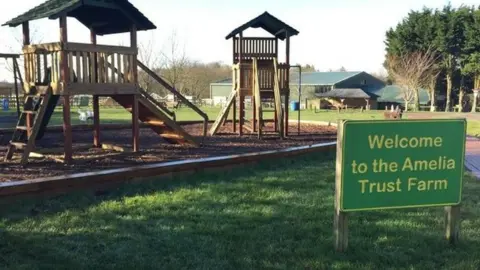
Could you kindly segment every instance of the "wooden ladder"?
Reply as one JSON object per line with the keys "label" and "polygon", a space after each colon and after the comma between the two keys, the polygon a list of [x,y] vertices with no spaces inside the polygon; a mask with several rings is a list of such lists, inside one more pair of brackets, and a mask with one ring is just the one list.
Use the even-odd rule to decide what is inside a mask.
{"label": "wooden ladder", "polygon": [[229,96],[225,105],[213,124],[209,132],[211,136],[215,135],[219,128],[225,121],[228,117],[229,112],[231,107],[233,103],[236,98],[237,90],[235,89],[233,90],[232,90]]}
{"label": "wooden ladder", "polygon": [[52,90],[49,86],[46,93],[41,95],[26,95],[24,108],[18,120],[17,125],[10,142],[4,160],[11,160],[15,151],[18,150],[23,150],[22,157],[20,163],[23,167],[27,164],[29,156],[35,146],[36,138],[41,127],[46,110],[50,99],[52,95]]}

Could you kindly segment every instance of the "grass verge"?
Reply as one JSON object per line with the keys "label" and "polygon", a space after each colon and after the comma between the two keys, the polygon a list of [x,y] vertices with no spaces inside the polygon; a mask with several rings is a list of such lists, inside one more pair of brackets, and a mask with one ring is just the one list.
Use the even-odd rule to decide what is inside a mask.
{"label": "grass verge", "polygon": [[454,248],[445,244],[443,225],[443,210],[439,208],[379,211],[352,214],[349,218],[350,241],[348,253],[338,254],[333,251],[333,218],[334,158],[310,154],[302,157],[284,159],[226,172],[202,173],[169,181],[151,181],[125,185],[106,194],[97,196],[89,192],[80,192],[48,199],[24,200],[2,207],[0,225],[0,265],[11,269],[244,269],[478,269],[480,265],[480,218],[480,182],[466,174],[462,215],[461,243]]}

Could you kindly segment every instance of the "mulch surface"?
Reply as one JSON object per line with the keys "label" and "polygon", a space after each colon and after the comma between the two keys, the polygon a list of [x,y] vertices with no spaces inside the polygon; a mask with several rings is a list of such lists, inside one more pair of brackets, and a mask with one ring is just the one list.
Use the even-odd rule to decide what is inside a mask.
{"label": "mulch surface", "polygon": [[[27,167],[23,168],[18,164],[20,155],[16,154],[11,161],[3,162],[3,155],[0,165],[0,182],[30,179],[83,172],[87,172],[169,161],[190,159],[265,151],[332,141],[336,140],[336,128],[309,124],[301,124],[301,134],[297,135],[297,124],[289,124],[289,137],[283,140],[274,135],[266,134],[265,139],[261,140],[255,134],[248,134],[241,137],[232,132],[232,124],[228,123],[221,127],[217,135],[205,137],[204,145],[198,148],[188,146],[168,144],[154,132],[150,129],[144,127],[140,131],[140,153],[131,153],[132,145],[132,129],[112,130],[101,130],[101,142],[112,144],[125,148],[124,152],[100,149],[91,147],[93,140],[93,133],[89,131],[73,131],[74,161],[70,166],[57,161],[63,157],[63,153],[45,153],[43,158],[30,158]],[[63,144],[63,132],[47,132],[43,138],[37,142],[37,147],[35,151],[57,149],[62,150]],[[201,139],[203,124],[190,124],[184,126],[185,131]],[[0,141],[0,152],[5,155],[10,135],[6,134]],[[273,132],[273,123],[266,123],[265,132]]]}

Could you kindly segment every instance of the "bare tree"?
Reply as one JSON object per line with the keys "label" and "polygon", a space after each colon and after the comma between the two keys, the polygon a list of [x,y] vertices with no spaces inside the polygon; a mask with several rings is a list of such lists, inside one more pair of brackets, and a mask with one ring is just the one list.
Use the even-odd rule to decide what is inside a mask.
{"label": "bare tree", "polygon": [[[160,69],[160,52],[156,52],[154,44],[156,44],[154,35],[152,34],[149,39],[145,42],[139,42],[139,54],[138,56],[140,61],[145,65],[154,71]],[[139,83],[144,90],[148,92],[159,92],[161,87],[159,83],[155,81],[152,77],[143,71],[139,70],[138,79],[139,79]]]}
{"label": "bare tree", "polygon": [[185,46],[182,47],[180,46],[177,34],[174,29],[168,40],[167,47],[162,53],[162,61],[161,59],[162,66],[161,68],[163,72],[162,77],[166,79],[175,89],[181,93],[183,93],[184,84],[184,80],[187,75],[187,67],[190,61],[186,55]]}
{"label": "bare tree", "polygon": [[415,112],[419,107],[419,88],[425,85],[424,81],[426,76],[435,64],[438,58],[434,52],[430,48],[424,52],[420,52],[406,53],[399,56],[394,56],[390,55],[387,60],[388,68],[389,71],[392,76],[395,83],[401,87],[404,93],[404,97],[406,104],[412,94],[413,96],[414,108]]}
{"label": "bare tree", "polygon": [[[4,47],[8,52],[21,54],[23,46],[23,34],[16,31],[18,29],[12,29],[11,35],[15,41],[13,44],[5,45]],[[30,26],[30,44],[41,44],[43,40],[43,36],[40,32],[39,27]],[[20,72],[22,72],[22,77],[25,78],[24,71],[24,60],[21,56],[17,61]],[[7,61],[5,66],[6,70],[13,73],[14,68],[12,61]]]}

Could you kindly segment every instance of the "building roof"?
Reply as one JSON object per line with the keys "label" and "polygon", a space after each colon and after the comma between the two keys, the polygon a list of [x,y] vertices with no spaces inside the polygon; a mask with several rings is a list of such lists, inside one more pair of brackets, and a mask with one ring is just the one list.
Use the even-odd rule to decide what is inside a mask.
{"label": "building roof", "polygon": [[[397,85],[388,85],[383,88],[382,88],[375,92],[378,96],[381,96],[376,101],[383,102],[400,103],[404,103],[403,94],[401,87]],[[419,103],[424,105],[428,103],[430,100],[428,93],[428,91],[424,89],[419,89]]]}
{"label": "building roof", "polygon": [[232,83],[232,78],[224,78],[226,79],[222,79],[214,82],[211,84],[227,84],[231,85]]}
{"label": "building roof", "polygon": [[288,25],[267,12],[264,13],[246,23],[235,29],[225,37],[229,39],[249,28],[261,28],[268,32],[279,39],[284,40],[287,36],[287,31],[289,36],[299,35],[299,31]]}
{"label": "building roof", "polygon": [[[363,72],[359,71],[346,71],[344,72],[302,72],[301,81],[302,85],[333,85]],[[298,73],[296,73],[291,75],[291,80],[290,80],[292,84],[298,84]]]}
{"label": "building roof", "polygon": [[[302,85],[333,85],[363,72],[359,71],[356,71],[354,72],[302,72],[301,81]],[[290,84],[294,85],[298,85],[298,73],[293,73],[290,78]],[[228,78],[218,81],[211,83],[213,84],[232,84],[232,78]]]}
{"label": "building roof", "polygon": [[379,96],[373,93],[367,92],[359,88],[336,88],[327,92],[314,94],[318,97],[340,98],[356,98],[375,99]]}
{"label": "building roof", "polygon": [[127,0],[106,1],[100,0],[49,0],[41,4],[14,18],[3,24],[14,27],[26,22],[43,18],[56,19],[65,14],[69,17],[73,17],[90,29],[94,30],[96,34],[101,35],[130,32],[132,24],[136,24],[137,30],[145,30],[156,29],[155,25]]}

